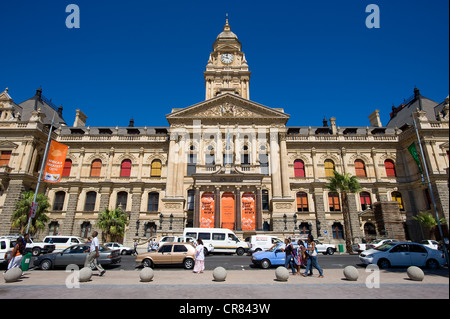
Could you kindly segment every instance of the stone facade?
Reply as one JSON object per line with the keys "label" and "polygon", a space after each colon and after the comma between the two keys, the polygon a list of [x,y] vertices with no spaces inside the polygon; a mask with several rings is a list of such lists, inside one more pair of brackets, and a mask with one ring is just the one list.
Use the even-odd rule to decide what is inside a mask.
{"label": "stone facade", "polygon": [[[69,235],[83,236],[96,229],[96,220],[101,210],[122,207],[129,215],[129,224],[124,239],[125,244],[131,245],[134,238],[159,237],[166,234],[181,234],[186,226],[203,226],[206,200],[214,199],[213,226],[222,227],[227,220],[239,236],[244,237],[256,233],[270,233],[282,237],[310,233],[326,241],[343,244],[345,236],[350,235],[354,241],[386,235],[378,228],[373,208],[376,204],[384,207],[401,202],[397,216],[406,230],[405,238],[421,240],[422,232],[413,217],[421,211],[434,211],[417,165],[407,149],[414,142],[418,148],[416,131],[407,118],[403,123],[400,118],[417,104],[421,106],[411,112],[417,123],[439,215],[448,219],[449,203],[448,185],[449,143],[448,99],[440,104],[424,98],[417,89],[413,97],[404,105],[394,108],[388,126],[382,126],[378,111],[371,113],[367,125],[363,120],[356,127],[339,127],[335,118],[325,119],[322,127],[287,127],[290,116],[281,109],[264,106],[249,99],[250,71],[240,43],[227,22],[222,33],[217,37],[204,74],[206,100],[189,107],[173,109],[166,117],[169,125],[165,127],[134,127],[133,120],[128,127],[86,127],[87,116],[78,109],[73,126],[68,126],[62,116],[62,107],[56,107],[37,90],[35,97],[17,105],[6,90],[0,94],[0,148],[2,152],[0,204],[0,235],[15,232],[10,221],[15,203],[23,190],[35,189],[49,129],[49,123],[53,113],[59,114],[56,128],[52,133],[52,139],[69,146],[65,174],[60,183],[44,185],[41,189],[48,197],[52,206],[48,213],[51,223],[38,237],[58,232]],[[326,188],[330,169],[358,176],[363,189],[360,194],[349,194],[351,234],[345,234],[339,193],[335,199]]]}

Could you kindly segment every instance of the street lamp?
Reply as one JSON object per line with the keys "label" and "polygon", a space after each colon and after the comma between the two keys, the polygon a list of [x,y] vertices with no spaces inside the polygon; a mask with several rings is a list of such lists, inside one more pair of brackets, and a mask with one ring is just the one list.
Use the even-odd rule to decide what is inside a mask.
{"label": "street lamp", "polygon": [[287,228],[287,216],[285,213],[283,216],[284,223],[285,225],[284,229],[286,232]]}
{"label": "street lamp", "polygon": [[172,230],[173,218],[173,214],[171,214],[170,217],[170,223],[169,230]]}
{"label": "street lamp", "polygon": [[136,222],[136,232],[135,236],[138,236],[138,232],[140,224],[139,218]]}
{"label": "street lamp", "polygon": [[297,230],[297,215],[295,212],[293,217],[294,221],[294,231]]}
{"label": "street lamp", "polygon": [[164,217],[162,213],[160,215],[160,224],[159,229],[162,230],[162,226],[163,220]]}

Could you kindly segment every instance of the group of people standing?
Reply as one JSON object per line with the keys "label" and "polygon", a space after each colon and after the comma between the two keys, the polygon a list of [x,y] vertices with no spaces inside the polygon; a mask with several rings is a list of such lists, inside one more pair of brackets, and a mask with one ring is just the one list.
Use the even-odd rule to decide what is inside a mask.
{"label": "group of people standing", "polygon": [[[308,235],[308,238],[306,243],[301,240],[297,242],[298,246],[294,248],[293,244],[289,238],[285,239],[285,246],[284,251],[286,255],[285,266],[287,269],[289,265],[292,270],[292,274],[294,275],[297,273],[305,277],[313,275],[312,267],[316,268],[319,272],[319,278],[323,278],[323,272],[318,263],[317,257],[318,253],[314,239],[312,235]],[[305,272],[301,274],[301,268],[303,265],[306,269]]]}

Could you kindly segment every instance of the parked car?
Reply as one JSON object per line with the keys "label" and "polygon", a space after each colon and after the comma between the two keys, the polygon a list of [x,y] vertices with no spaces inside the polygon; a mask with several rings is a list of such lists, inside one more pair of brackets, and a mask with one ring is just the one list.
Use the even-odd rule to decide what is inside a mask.
{"label": "parked car", "polygon": [[248,253],[251,254],[255,252],[263,251],[269,249],[275,244],[282,243],[282,240],[274,236],[262,235],[254,235],[245,240],[249,242],[249,248]]}
{"label": "parked car", "polygon": [[269,249],[265,251],[255,252],[252,256],[252,263],[257,266],[259,266],[264,269],[268,269],[272,266],[285,266],[285,252],[282,251],[282,248],[284,248],[284,243],[279,243],[274,245]]}
{"label": "parked car", "polygon": [[436,269],[446,264],[445,258],[442,251],[432,249],[417,243],[405,242],[389,242],[372,249],[366,250],[359,255],[359,260],[365,264],[373,264],[377,265],[382,269],[388,268],[392,266],[412,266],[427,267],[431,269]]}
{"label": "parked car", "polygon": [[145,267],[150,267],[152,268],[156,265],[182,265],[186,269],[193,269],[195,264],[195,250],[194,246],[190,243],[167,243],[159,247],[158,251],[153,251],[141,254],[136,257],[136,263]]}
{"label": "parked car", "polygon": [[[78,265],[81,269],[84,265],[90,246],[89,244],[77,244],[63,250],[64,251],[39,256],[34,262],[34,266],[43,270],[48,270],[60,267],[66,267],[71,264]],[[98,263],[104,266],[114,265],[121,262],[120,251],[110,249],[100,244]]]}
{"label": "parked car", "polygon": [[438,242],[434,240],[423,240],[419,243],[421,244],[432,249],[439,250],[440,248],[440,246]]}
{"label": "parked car", "polygon": [[59,252],[73,245],[82,244],[84,244],[86,241],[82,238],[74,236],[64,236],[59,235],[55,236],[46,236],[44,239],[44,243],[48,243],[56,245],[55,246],[55,252]]}
{"label": "parked car", "polygon": [[105,247],[109,248],[114,250],[117,249],[119,250],[121,255],[130,254],[134,251],[134,249],[129,247],[124,246],[124,245],[117,242],[109,242],[104,244]]}
{"label": "parked car", "polygon": [[375,240],[366,245],[366,250],[368,249],[372,249],[382,245],[386,243],[396,243],[400,242],[396,239],[378,239],[376,240]]}
{"label": "parked car", "polygon": [[355,243],[357,244],[353,244],[352,247],[353,251],[357,252],[361,252],[367,250],[367,244],[365,243]]}
{"label": "parked car", "polygon": [[0,238],[0,265],[6,265],[9,257],[16,244],[16,238],[12,238],[8,236],[3,236],[1,237]]}
{"label": "parked car", "polygon": [[168,243],[181,242],[188,243],[192,243],[196,246],[196,242],[195,238],[187,236],[165,236],[161,238],[158,244],[158,247],[160,247],[165,244]]}
{"label": "parked car", "polygon": [[239,239],[231,230],[224,228],[185,228],[183,236],[188,237],[192,237],[196,240],[200,238],[203,242],[205,247],[205,256],[209,253],[229,253],[234,254],[235,252],[238,256],[242,256],[249,248],[247,243]]}
{"label": "parked car", "polygon": [[55,244],[46,243],[42,242],[35,241],[34,239],[30,237],[28,242],[26,246],[26,252],[31,252],[34,257],[38,256],[42,254],[50,253],[54,251],[56,247]]}
{"label": "parked car", "polygon": [[[324,255],[333,255],[337,250],[336,245],[332,244],[327,244],[323,243],[316,239],[314,239],[318,253],[322,253]],[[295,238],[297,237],[291,239],[294,246],[295,247],[297,247],[297,243],[299,239],[301,239],[306,245],[307,241],[307,238]]]}

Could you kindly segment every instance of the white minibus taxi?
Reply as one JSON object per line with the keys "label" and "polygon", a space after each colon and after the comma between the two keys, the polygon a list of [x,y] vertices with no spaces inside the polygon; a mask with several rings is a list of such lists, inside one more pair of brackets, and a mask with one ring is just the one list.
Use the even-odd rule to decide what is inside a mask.
{"label": "white minibus taxi", "polygon": [[249,249],[248,244],[238,238],[231,230],[223,228],[185,228],[182,236],[188,237],[192,237],[196,239],[202,239],[203,243],[208,253],[229,253],[233,254],[235,253],[240,256],[244,255]]}

